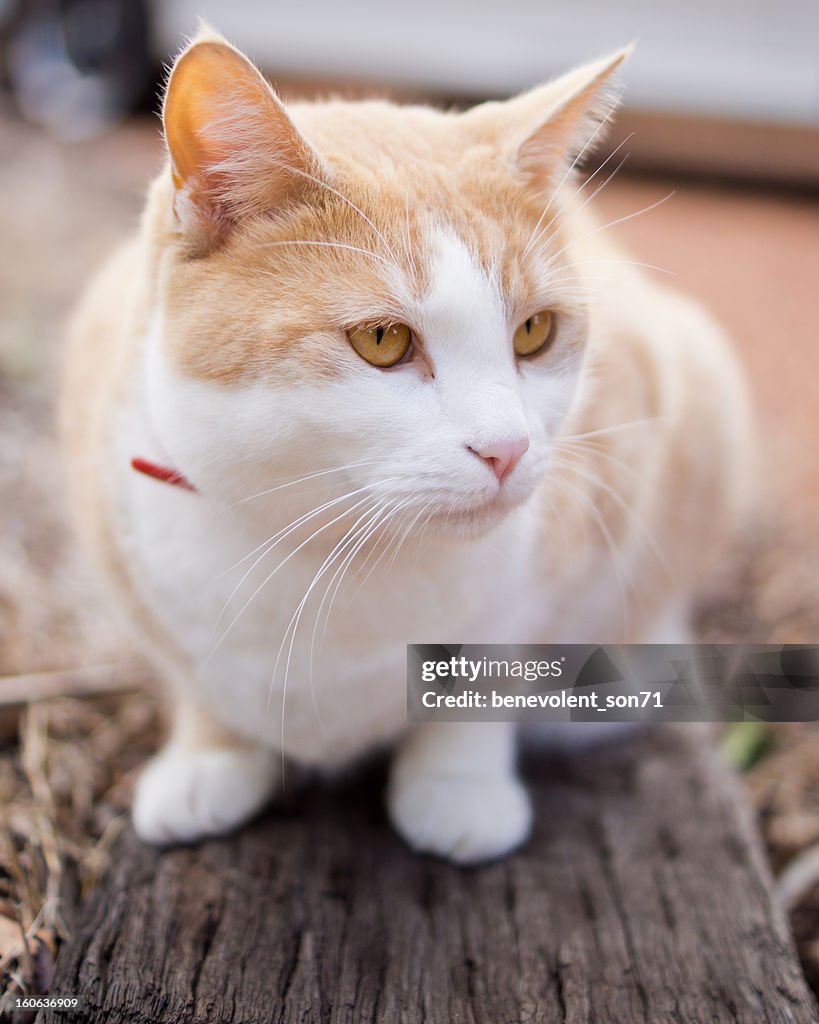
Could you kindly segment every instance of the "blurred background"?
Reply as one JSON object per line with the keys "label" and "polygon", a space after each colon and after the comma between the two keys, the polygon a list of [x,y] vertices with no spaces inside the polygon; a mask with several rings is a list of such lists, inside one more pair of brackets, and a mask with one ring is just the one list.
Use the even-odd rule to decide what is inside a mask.
{"label": "blurred background", "polygon": [[529,0],[479,5],[460,0],[417,0],[411,5],[386,5],[369,0],[353,0],[343,5],[324,0],[302,5],[227,0],[1,0],[0,17],[5,25],[6,72],[22,112],[64,140],[95,134],[151,97],[157,69],[204,18],[277,77],[382,87],[465,100],[507,95],[530,86],[559,71],[635,40],[639,45],[629,65],[626,106],[622,121],[638,131],[630,150],[635,163],[769,178],[785,182],[819,183],[819,139],[817,135],[819,6],[803,0],[690,0],[686,3],[622,0],[615,6],[600,0],[575,0],[570,4]]}
{"label": "blurred background", "polygon": [[[314,0],[309,4],[176,0],[0,0],[0,552],[0,851],[0,973],[45,991],[53,952],[70,923],[72,907],[95,878],[127,810],[135,768],[156,742],[158,717],[154,699],[138,689],[144,676],[94,588],[66,530],[52,412],[66,318],[95,265],[136,225],[146,186],[164,159],[156,110],[163,69],[203,16],[258,63],[287,98],[337,93],[456,105],[505,96],[636,39],[639,46],[623,70],[623,106],[614,128],[586,172],[623,144],[594,182],[596,208],[635,258],[671,273],[661,278],[700,298],[729,329],[748,373],[759,411],[759,445],[767,480],[756,530],[732,560],[729,577],[707,581],[698,623],[701,640],[819,643],[819,4],[805,0],[688,0],[684,3],[643,0],[514,0],[476,5],[460,0],[416,0],[412,5]],[[726,752],[743,771],[812,983],[819,991],[819,732],[816,727],[750,724],[725,734]],[[29,955],[20,949],[20,923],[29,939]]]}

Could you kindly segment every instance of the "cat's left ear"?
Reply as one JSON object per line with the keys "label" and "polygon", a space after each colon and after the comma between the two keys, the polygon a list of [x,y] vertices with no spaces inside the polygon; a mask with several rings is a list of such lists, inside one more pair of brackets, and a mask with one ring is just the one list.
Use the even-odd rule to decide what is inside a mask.
{"label": "cat's left ear", "polygon": [[314,188],[322,171],[320,159],[294,125],[278,96],[251,62],[216,33],[205,27],[175,61],[168,81],[162,115],[175,192],[174,207],[180,229],[193,250],[202,253],[220,243],[236,223],[251,215],[279,210]]}
{"label": "cat's left ear", "polygon": [[484,138],[491,130],[497,142],[518,169],[541,188],[557,181],[580,155],[600,141],[605,124],[609,121],[619,101],[611,83],[616,71],[633,50],[633,44],[600,60],[586,65],[502,103],[484,104],[467,113]]}

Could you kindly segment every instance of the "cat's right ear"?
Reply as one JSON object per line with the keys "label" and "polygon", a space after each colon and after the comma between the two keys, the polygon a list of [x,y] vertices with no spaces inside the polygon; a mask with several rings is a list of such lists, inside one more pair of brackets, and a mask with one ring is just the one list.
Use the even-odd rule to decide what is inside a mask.
{"label": "cat's right ear", "polygon": [[630,46],[505,101],[480,104],[461,116],[472,136],[502,152],[516,172],[522,174],[540,191],[556,185],[588,149],[600,139],[601,131],[617,106],[618,100],[612,89],[612,80],[621,64],[634,48]]}
{"label": "cat's right ear", "polygon": [[204,252],[219,244],[237,222],[248,216],[280,208],[313,186],[322,169],[318,157],[296,129],[279,98],[252,63],[217,34],[205,28],[174,62],[166,90],[162,118],[175,190],[174,209],[181,230],[194,251]]}

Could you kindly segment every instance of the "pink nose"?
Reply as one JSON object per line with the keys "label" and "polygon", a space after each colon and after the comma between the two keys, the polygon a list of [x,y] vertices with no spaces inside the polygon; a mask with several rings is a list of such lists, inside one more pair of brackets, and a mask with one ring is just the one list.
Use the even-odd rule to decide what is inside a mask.
{"label": "pink nose", "polygon": [[476,447],[468,446],[470,450],[490,465],[499,482],[503,481],[513,470],[523,455],[529,448],[529,437],[521,437],[511,440],[503,440],[493,441]]}

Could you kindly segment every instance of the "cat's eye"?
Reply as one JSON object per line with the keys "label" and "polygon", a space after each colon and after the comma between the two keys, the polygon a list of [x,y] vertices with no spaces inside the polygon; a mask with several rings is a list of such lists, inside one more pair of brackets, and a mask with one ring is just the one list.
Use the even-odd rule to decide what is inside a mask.
{"label": "cat's eye", "polygon": [[519,356],[525,357],[534,355],[542,351],[549,345],[553,338],[555,318],[551,311],[547,310],[535,314],[527,319],[519,326],[514,335],[513,342],[515,353]]}
{"label": "cat's eye", "polygon": [[412,343],[412,332],[406,324],[389,324],[382,326],[359,326],[348,330],[347,335],[354,350],[369,363],[380,368],[388,368],[396,365],[406,358],[410,351]]}

